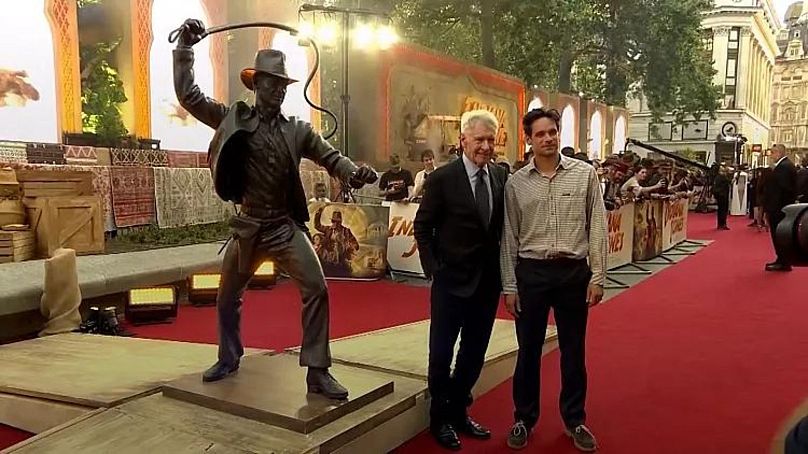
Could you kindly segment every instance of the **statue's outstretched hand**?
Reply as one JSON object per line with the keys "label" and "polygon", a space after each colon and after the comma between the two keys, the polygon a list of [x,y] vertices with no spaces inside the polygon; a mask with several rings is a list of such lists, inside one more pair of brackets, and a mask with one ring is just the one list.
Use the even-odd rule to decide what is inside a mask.
{"label": "statue's outstretched hand", "polygon": [[366,184],[371,184],[377,181],[378,177],[374,169],[366,165],[361,165],[358,169],[354,174],[349,181],[350,186],[356,189],[362,188]]}
{"label": "statue's outstretched hand", "polygon": [[204,24],[201,20],[195,19],[187,19],[182,25],[178,40],[178,46],[191,47],[203,39],[206,29]]}

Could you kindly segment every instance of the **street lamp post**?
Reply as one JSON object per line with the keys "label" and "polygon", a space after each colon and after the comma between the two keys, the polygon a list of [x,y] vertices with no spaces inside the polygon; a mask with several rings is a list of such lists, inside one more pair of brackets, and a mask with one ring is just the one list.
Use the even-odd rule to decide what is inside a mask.
{"label": "street lamp post", "polygon": [[349,91],[349,55],[351,43],[350,40],[350,20],[352,15],[370,17],[383,18],[389,21],[391,17],[387,14],[366,9],[354,8],[344,8],[332,6],[323,6],[308,4],[302,4],[298,12],[320,12],[326,14],[338,14],[341,16],[342,28],[342,66],[341,70],[342,78],[342,92],[340,97],[342,105],[342,112],[341,116],[342,130],[340,145],[342,152],[348,154],[349,132],[348,124],[349,118],[349,112],[351,97]]}

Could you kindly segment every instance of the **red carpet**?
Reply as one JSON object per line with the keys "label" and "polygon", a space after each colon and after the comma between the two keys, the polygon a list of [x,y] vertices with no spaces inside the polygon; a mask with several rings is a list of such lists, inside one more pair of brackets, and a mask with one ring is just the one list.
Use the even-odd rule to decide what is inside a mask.
{"label": "red carpet", "polygon": [[[731,231],[715,232],[715,215],[690,215],[689,237],[716,240],[712,245],[677,266],[671,267],[594,310],[590,318],[587,357],[589,380],[588,422],[602,444],[600,452],[626,454],[703,453],[769,453],[773,437],[794,409],[808,397],[808,302],[806,286],[808,269],[797,269],[789,274],[765,274],[762,266],[773,258],[768,235],[746,229],[746,218],[731,218]],[[558,351],[547,355],[543,364],[542,417],[527,452],[574,453],[569,440],[563,435],[557,402],[559,387]],[[477,400],[471,414],[493,430],[493,439],[485,442],[464,441],[464,453],[511,452],[504,444],[512,418],[511,380]],[[442,452],[425,433],[399,449],[400,453]]]}
{"label": "red carpet", "polygon": [[[808,395],[808,329],[808,308],[805,287],[808,269],[786,274],[766,274],[762,267],[772,256],[768,235],[746,229],[746,218],[732,218],[731,232],[715,232],[715,215],[690,215],[689,237],[716,240],[712,245],[682,263],[656,275],[595,310],[591,316],[588,344],[589,393],[588,422],[599,438],[604,453],[766,453],[780,425]],[[428,290],[386,282],[360,283],[334,282],[330,283],[331,305],[331,338],[339,337],[428,318]],[[286,284],[270,291],[249,293],[245,301],[243,331],[246,346],[277,349],[297,345],[300,339],[299,296],[294,286]],[[575,453],[562,431],[557,402],[559,383],[558,352],[547,355],[543,370],[542,418],[526,452]],[[464,452],[509,452],[504,439],[512,421],[511,386],[510,380],[476,401],[471,414],[494,430],[494,438],[486,442],[464,441]],[[215,343],[215,309],[183,307],[175,324],[136,328],[137,334],[144,337]],[[397,450],[401,452],[442,452],[425,433]],[[10,431],[0,425],[0,449],[12,442]]]}
{"label": "red carpet", "polygon": [[[426,319],[429,317],[429,288],[396,284],[390,281],[364,282],[353,282],[335,281],[329,282],[331,329],[330,338],[337,338]],[[292,282],[286,282],[269,291],[250,291],[245,294],[242,316],[242,335],[245,347],[281,349],[299,345],[302,337],[300,293]],[[195,308],[182,306],[177,320],[173,324],[144,326],[130,329],[140,337],[206,343],[217,343],[216,312],[214,307]]]}
{"label": "red carpet", "polygon": [[32,436],[32,434],[4,425],[0,424],[0,450],[18,443]]}

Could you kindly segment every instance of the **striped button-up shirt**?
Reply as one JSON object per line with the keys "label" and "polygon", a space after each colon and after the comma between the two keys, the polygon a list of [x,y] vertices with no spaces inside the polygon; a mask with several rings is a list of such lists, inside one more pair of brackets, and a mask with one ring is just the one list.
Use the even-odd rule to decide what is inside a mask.
{"label": "striped button-up shirt", "polygon": [[511,176],[505,186],[505,214],[501,252],[501,266],[503,290],[506,294],[517,294],[515,267],[518,258],[539,259],[567,258],[588,259],[592,272],[591,284],[604,285],[607,254],[607,234],[606,217],[601,188],[595,169],[584,162],[562,156],[553,176],[546,176],[541,174],[532,160],[523,168]]}

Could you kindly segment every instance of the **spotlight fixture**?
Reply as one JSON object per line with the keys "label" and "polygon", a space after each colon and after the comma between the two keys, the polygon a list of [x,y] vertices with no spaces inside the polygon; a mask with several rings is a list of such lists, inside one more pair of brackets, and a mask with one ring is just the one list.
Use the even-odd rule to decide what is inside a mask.
{"label": "spotlight fixture", "polygon": [[176,318],[177,314],[177,294],[175,286],[160,286],[158,287],[153,287],[130,289],[128,293],[125,305],[125,317],[131,324],[166,323],[170,318]]}
{"label": "spotlight fixture", "polygon": [[249,288],[259,289],[260,288],[268,288],[274,286],[276,282],[276,276],[274,264],[272,261],[264,261],[255,272],[254,275],[249,284]]}
{"label": "spotlight fixture", "polygon": [[189,276],[188,281],[188,301],[193,305],[197,306],[214,305],[216,302],[216,298],[221,278],[221,274],[217,273],[201,273]]}

